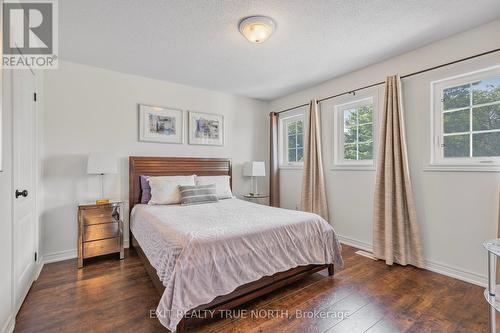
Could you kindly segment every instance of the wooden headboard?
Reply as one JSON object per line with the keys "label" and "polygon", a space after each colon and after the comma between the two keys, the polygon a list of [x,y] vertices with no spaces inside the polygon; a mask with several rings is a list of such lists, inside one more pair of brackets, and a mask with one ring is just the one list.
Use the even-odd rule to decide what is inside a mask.
{"label": "wooden headboard", "polygon": [[[153,176],[191,175],[195,174],[200,176],[221,175],[225,175],[232,176],[232,170],[231,159],[217,158],[170,157],[145,157],[129,156],[129,208],[131,212],[134,205],[140,203],[141,194],[140,179],[140,175]],[[229,180],[232,188],[232,177]]]}

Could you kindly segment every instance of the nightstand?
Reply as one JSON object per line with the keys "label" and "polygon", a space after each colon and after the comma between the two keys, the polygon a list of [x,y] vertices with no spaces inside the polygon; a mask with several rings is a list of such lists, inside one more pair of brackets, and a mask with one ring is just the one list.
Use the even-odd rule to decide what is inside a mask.
{"label": "nightstand", "polygon": [[270,196],[265,194],[244,194],[243,197],[248,201],[260,204],[269,205],[269,200]]}
{"label": "nightstand", "polygon": [[123,223],[120,218],[122,205],[122,202],[117,201],[106,204],[80,204],[78,207],[78,268],[83,268],[83,260],[89,258],[107,254],[119,253],[120,259],[124,259],[123,234]]}

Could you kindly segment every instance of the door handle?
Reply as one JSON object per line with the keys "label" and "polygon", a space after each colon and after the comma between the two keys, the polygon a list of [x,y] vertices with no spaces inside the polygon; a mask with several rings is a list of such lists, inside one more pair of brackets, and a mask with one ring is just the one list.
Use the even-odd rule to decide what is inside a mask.
{"label": "door handle", "polygon": [[21,191],[17,190],[16,189],[15,195],[16,199],[20,197],[19,196],[27,197],[28,195],[28,191],[26,190]]}

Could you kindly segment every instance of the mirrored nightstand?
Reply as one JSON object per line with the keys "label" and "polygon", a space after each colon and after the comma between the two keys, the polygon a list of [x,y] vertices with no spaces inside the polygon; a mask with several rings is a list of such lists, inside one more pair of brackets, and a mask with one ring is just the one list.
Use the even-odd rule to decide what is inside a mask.
{"label": "mirrored nightstand", "polygon": [[84,263],[84,259],[112,253],[119,253],[119,259],[124,259],[123,234],[123,223],[121,219],[122,209],[122,201],[115,201],[98,205],[94,203],[84,204],[79,204],[78,209],[78,268],[82,268]]}
{"label": "mirrored nightstand", "polygon": [[244,194],[243,196],[245,200],[256,203],[265,205],[269,205],[269,200],[270,196],[266,194]]}

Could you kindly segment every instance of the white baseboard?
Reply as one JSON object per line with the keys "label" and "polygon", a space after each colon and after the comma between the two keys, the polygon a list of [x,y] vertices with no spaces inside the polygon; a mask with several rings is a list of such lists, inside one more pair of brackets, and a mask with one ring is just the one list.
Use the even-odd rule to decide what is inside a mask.
{"label": "white baseboard", "polygon": [[45,263],[44,258],[44,256],[41,256],[37,262],[35,268],[35,272],[33,281],[36,281],[38,278],[43,268]]}
{"label": "white baseboard", "polygon": [[13,316],[11,315],[6,323],[3,328],[2,332],[5,333],[11,333],[14,331],[15,325],[15,316]]}
{"label": "white baseboard", "polygon": [[372,244],[370,244],[366,242],[357,240],[349,237],[338,235],[337,236],[338,238],[341,243],[344,244],[363,250],[371,253],[372,251]]}
{"label": "white baseboard", "polygon": [[[470,283],[483,287],[487,287],[487,276],[475,273],[465,270],[437,262],[425,259],[425,264],[424,269]],[[372,253],[372,244],[362,241],[358,240],[348,237],[337,235],[340,242],[347,245]]]}
{"label": "white baseboard", "polygon": [[477,285],[483,287],[487,287],[487,276],[485,276],[465,270],[457,268],[452,267],[444,264],[428,260],[425,260],[425,266],[424,268],[430,271],[455,278],[463,281]]}
{"label": "white baseboard", "polygon": [[71,250],[67,250],[56,252],[45,254],[44,253],[43,258],[44,264],[45,264],[72,259],[77,258],[77,249],[69,249]]}
{"label": "white baseboard", "polygon": [[[425,264],[424,268],[430,271],[434,272],[454,278],[470,283],[484,287],[487,285],[487,277],[483,275],[446,265],[435,261],[425,260]],[[77,258],[77,249],[71,249],[63,251],[51,253],[43,255],[40,271],[44,264]],[[372,252],[372,244],[345,236],[337,235],[340,242],[347,245],[369,252]],[[129,241],[124,241],[124,247],[129,247]]]}

